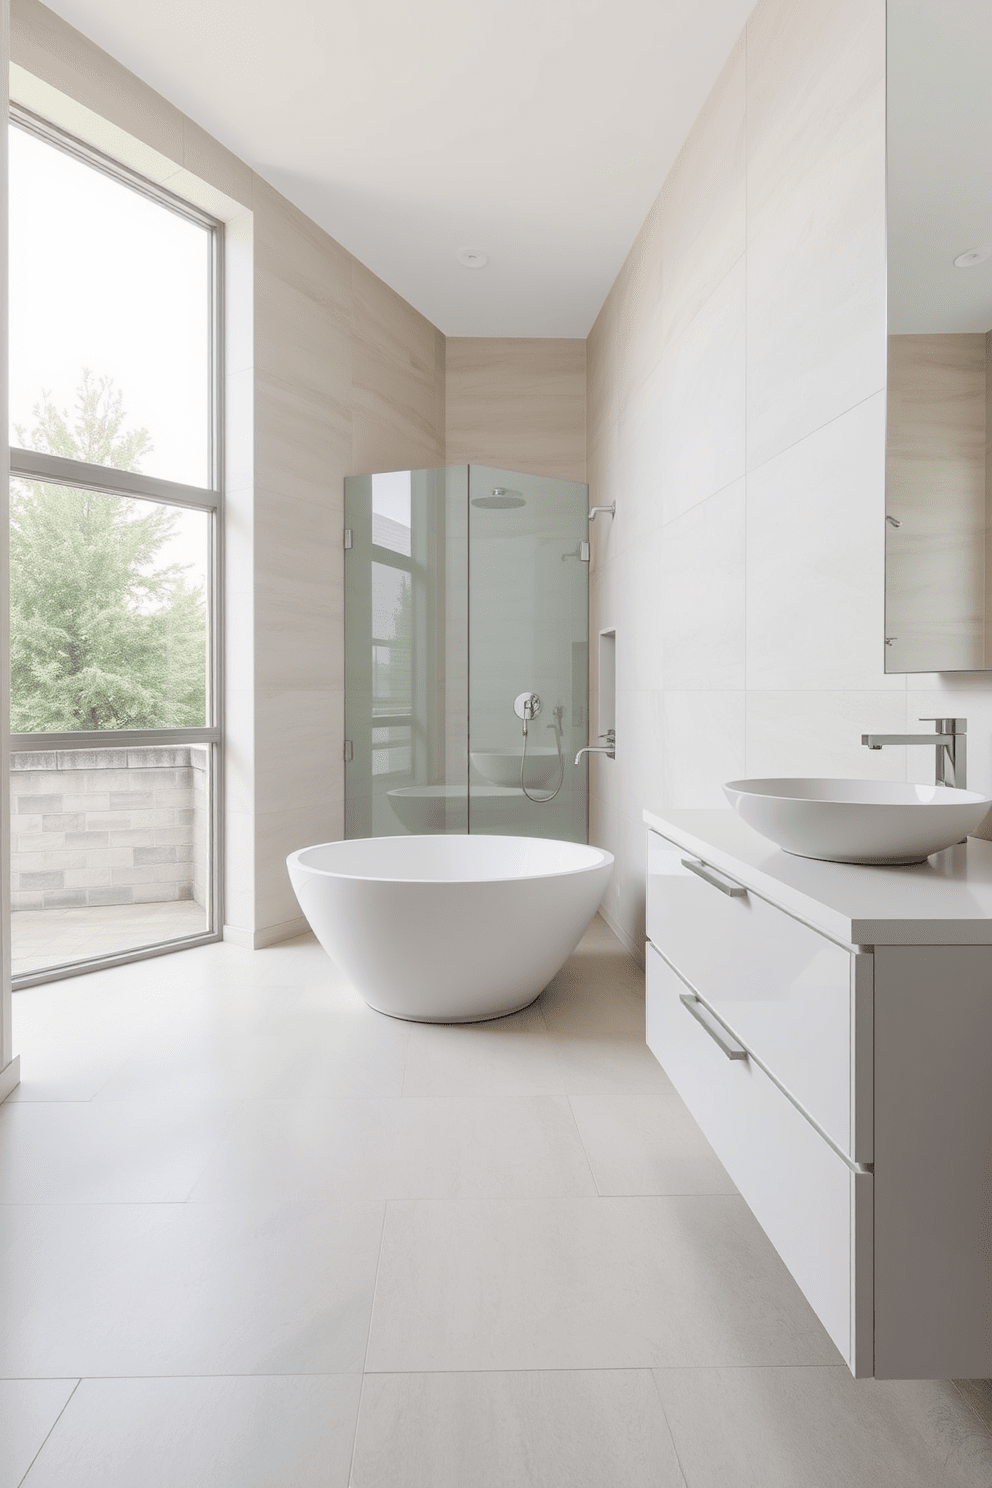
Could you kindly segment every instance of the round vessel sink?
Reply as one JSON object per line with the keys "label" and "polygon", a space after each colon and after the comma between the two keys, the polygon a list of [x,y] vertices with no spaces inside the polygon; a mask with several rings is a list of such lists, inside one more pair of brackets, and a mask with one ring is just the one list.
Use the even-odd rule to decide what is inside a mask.
{"label": "round vessel sink", "polygon": [[978,826],[992,806],[992,801],[975,791],[893,782],[812,778],[774,778],[731,781],[722,788],[736,811],[752,828],[791,854],[820,860],[861,864],[909,864],[922,862],[931,854],[961,841]]}

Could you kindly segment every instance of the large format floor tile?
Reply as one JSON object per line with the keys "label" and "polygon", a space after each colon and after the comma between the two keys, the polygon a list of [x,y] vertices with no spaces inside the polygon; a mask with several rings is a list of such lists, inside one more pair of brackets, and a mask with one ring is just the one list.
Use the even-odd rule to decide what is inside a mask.
{"label": "large format floor tile", "polygon": [[[254,994],[268,1005],[269,1018],[242,1026],[219,1010],[201,1020],[183,1019],[137,1049],[97,1091],[98,1100],[119,1102],[154,1101],[166,1106],[177,1100],[246,1100],[320,1098],[344,1096],[398,1096],[402,1090],[411,1026],[375,1013],[362,1003],[342,1005],[334,992],[308,993],[306,1005],[300,1007],[301,990],[290,985]],[[199,1021],[195,1037],[190,1038],[190,1023]]]}
{"label": "large format floor tile", "polygon": [[656,1088],[619,1088],[609,1091],[574,1094],[568,1099],[600,1194],[607,1196],[715,1194],[736,1194],[736,1188],[670,1082],[664,1076]]}
{"label": "large format floor tile", "polygon": [[529,1197],[595,1195],[596,1187],[566,1098],[557,1096],[508,1099],[429,1098],[254,1102],[239,1108],[192,1196],[193,1200],[342,1198],[351,1199]]}
{"label": "large format floor tile", "polygon": [[9,1206],[0,1209],[0,1267],[7,1295],[0,1316],[0,1376],[351,1372],[362,1370],[382,1220],[381,1205],[334,1203],[315,1204],[201,1204]]}
{"label": "large format floor tile", "polygon": [[134,1203],[179,1202],[185,1200],[203,1171],[222,1133],[224,1120],[214,1103],[171,1104],[167,1107],[146,1103],[129,1108],[125,1120],[112,1104],[97,1102],[9,1102],[0,1107],[0,1204]]}
{"label": "large format floor tile", "polygon": [[444,1026],[412,1024],[403,1091],[404,1096],[484,1096],[491,1097],[566,1094],[562,1072],[541,1011],[536,1003],[518,1014],[486,1023]]}
{"label": "large format floor tile", "polygon": [[388,1204],[366,1367],[374,1371],[595,1369],[732,1364],[834,1364],[837,1352],[744,1203],[734,1195],[671,1198],[520,1201],[400,1202]]}
{"label": "large format floor tile", "polygon": [[0,1381],[0,1488],[19,1488],[26,1473],[77,1385],[74,1379],[14,1379]]}
{"label": "large format floor tile", "polygon": [[648,1371],[605,1371],[368,1375],[363,1388],[352,1482],[358,1488],[551,1488],[686,1488],[667,1425]]}
{"label": "large format floor tile", "polygon": [[689,1488],[879,1488],[986,1488],[992,1480],[992,1442],[949,1381],[854,1381],[845,1368],[658,1370],[655,1376]]}
{"label": "large format floor tile", "polygon": [[225,943],[20,992],[15,999],[15,1035],[25,1081],[0,1113],[0,1488],[553,1488],[990,1488],[992,1439],[960,1390],[945,1384],[854,1382],[643,1040],[643,973],[598,919],[543,996],[521,1015],[471,1027],[412,1025],[372,1012],[310,937],[254,954]]}
{"label": "large format floor tile", "polygon": [[347,1488],[360,1388],[359,1376],[322,1375],[311,1377],[282,1377],[83,1380],[24,1481],[24,1488],[206,1488]]}
{"label": "large format floor tile", "polygon": [[643,1028],[638,1035],[604,1034],[554,1034],[551,1038],[551,1045],[558,1064],[560,1085],[569,1094],[595,1094],[609,1096],[620,1090],[636,1089],[647,1095],[660,1095],[667,1084],[666,1077],[645,1043]]}
{"label": "large format floor tile", "polygon": [[541,995],[537,1005],[551,1033],[589,1034],[606,1033],[644,1037],[644,973],[611,933],[603,920],[597,917],[587,931],[576,950]]}
{"label": "large format floor tile", "polygon": [[[249,953],[228,945],[211,946],[42,985],[15,994],[13,1009],[15,1046],[22,1052],[22,1081],[12,1094],[10,1101],[86,1101],[111,1088],[133,1059],[137,1068],[154,1070],[157,1065],[177,1084],[191,1085],[186,1069],[209,1060],[211,1048],[237,1042],[240,1038],[269,1036],[290,1018],[302,984],[295,979],[292,950],[282,965],[254,966]],[[160,1096],[154,1079],[131,1081],[123,1080],[123,1091],[153,1102]],[[207,1086],[206,1098],[217,1099],[218,1089]],[[272,977],[271,970],[282,974],[281,985]]]}

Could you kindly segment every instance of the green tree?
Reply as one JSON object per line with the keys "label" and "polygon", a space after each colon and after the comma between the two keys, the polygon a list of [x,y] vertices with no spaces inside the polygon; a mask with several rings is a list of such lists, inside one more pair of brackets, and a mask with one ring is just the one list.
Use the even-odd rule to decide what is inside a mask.
{"label": "green tree", "polygon": [[[206,616],[202,589],[189,583],[181,565],[156,563],[163,546],[176,532],[177,516],[169,507],[39,482],[13,480],[11,494],[10,589],[11,624],[11,728],[18,732],[190,726],[205,722]],[[134,472],[152,446],[146,429],[127,429],[121,396],[110,379],[97,379],[84,371],[72,417],[45,393],[35,409],[32,428],[15,430],[22,447]]]}

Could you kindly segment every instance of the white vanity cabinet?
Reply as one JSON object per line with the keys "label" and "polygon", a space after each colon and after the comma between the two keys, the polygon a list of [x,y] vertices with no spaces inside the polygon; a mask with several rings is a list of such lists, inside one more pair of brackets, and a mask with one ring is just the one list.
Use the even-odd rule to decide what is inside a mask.
{"label": "white vanity cabinet", "polygon": [[992,1377],[992,843],[972,840],[912,868],[865,868],[792,858],[758,836],[730,811],[647,813],[647,1040],[855,1375],[891,1378]]}

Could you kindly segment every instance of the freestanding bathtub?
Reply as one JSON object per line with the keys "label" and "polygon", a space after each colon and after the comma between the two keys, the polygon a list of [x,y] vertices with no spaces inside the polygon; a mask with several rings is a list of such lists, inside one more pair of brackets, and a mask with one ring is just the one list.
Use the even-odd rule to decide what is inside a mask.
{"label": "freestanding bathtub", "polygon": [[573,950],[600,903],[612,870],[613,855],[598,848],[556,840],[478,835],[415,835],[342,841],[304,848],[290,855],[286,864],[299,903],[320,944],[374,1009],[394,1017],[425,1022],[472,1022],[503,1016],[529,1005],[541,992]]}

